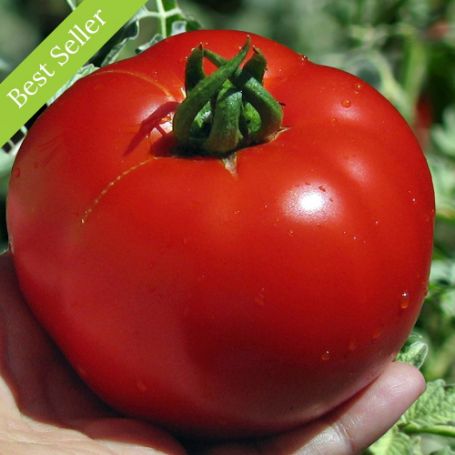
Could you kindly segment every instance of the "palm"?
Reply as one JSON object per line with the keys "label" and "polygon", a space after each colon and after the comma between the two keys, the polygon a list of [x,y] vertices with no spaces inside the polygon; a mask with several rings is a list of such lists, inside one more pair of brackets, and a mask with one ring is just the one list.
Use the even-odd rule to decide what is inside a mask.
{"label": "palm", "polygon": [[[38,454],[49,455],[66,453],[89,454],[160,454],[179,455],[185,453],[184,447],[165,432],[138,420],[123,418],[107,407],[81,382],[35,320],[20,295],[9,256],[4,254],[0,259],[0,453],[8,453],[33,455]],[[405,365],[393,364],[372,386],[331,415],[302,429],[270,439],[246,444],[234,444],[205,447],[204,453],[232,455],[283,454],[299,453],[345,455],[355,454],[370,443],[390,426],[423,389],[422,379],[417,370]]]}

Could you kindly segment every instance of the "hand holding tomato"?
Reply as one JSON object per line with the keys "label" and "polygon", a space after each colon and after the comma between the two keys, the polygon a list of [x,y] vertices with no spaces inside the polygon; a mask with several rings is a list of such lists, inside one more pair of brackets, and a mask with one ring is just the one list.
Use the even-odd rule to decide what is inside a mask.
{"label": "hand holding tomato", "polygon": [[131,416],[145,418],[178,434],[194,437],[231,438],[263,436],[291,430],[324,415],[359,392],[382,373],[406,339],[418,315],[426,291],[431,257],[435,198],[427,163],[411,130],[390,103],[360,79],[338,70],[318,65],[291,50],[260,36],[251,36],[252,51],[245,32],[203,31],[182,34],[163,41],[138,57],[109,66],[78,82],[48,109],[31,130],[18,155],[12,175],[8,199],[8,221],[12,254],[20,286],[31,308],[85,382],[110,405]]}
{"label": "hand holding tomato", "polygon": [[[84,386],[35,320],[20,294],[9,255],[2,255],[0,259],[0,336],[2,340],[0,355],[2,359],[0,377],[0,435],[0,452],[21,455],[42,454],[44,449],[46,454],[58,454],[69,450],[77,453],[112,454],[158,453],[172,455],[183,455],[186,451],[183,446],[163,431],[141,421],[124,418],[102,404],[96,396]],[[340,455],[353,455],[366,446],[392,425],[423,389],[424,384],[418,371],[409,366],[394,363],[376,382],[337,412],[304,428],[270,439],[248,444],[222,445],[207,445],[203,453],[211,454],[248,455],[257,453],[260,447],[264,454],[292,454],[299,448],[309,455],[322,446],[329,453]]]}

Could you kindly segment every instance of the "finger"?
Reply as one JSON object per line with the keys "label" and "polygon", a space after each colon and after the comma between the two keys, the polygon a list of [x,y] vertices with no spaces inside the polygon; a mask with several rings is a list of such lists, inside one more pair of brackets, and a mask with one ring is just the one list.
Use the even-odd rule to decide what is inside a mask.
{"label": "finger", "polygon": [[[186,455],[183,447],[168,433],[148,423],[139,420],[123,418],[108,418],[104,419],[84,420],[75,423],[76,428],[93,439],[112,449],[116,453],[124,453],[130,455],[147,455]],[[119,449],[123,448],[124,452]]]}
{"label": "finger", "polygon": [[206,453],[212,455],[323,455],[327,454],[336,455],[352,455],[357,454],[376,440],[392,426],[425,389],[425,382],[420,372],[410,365],[398,363],[392,363],[379,378],[355,397],[340,407],[336,411],[304,428],[277,436],[252,445],[235,444],[221,446],[213,448]]}
{"label": "finger", "polygon": [[410,365],[393,362],[379,378],[359,395],[343,406],[325,420],[326,428],[320,433],[313,436],[308,440],[305,449],[298,455],[330,453],[334,455],[341,455],[356,454],[370,445],[388,430],[420,395],[425,389],[425,382],[420,372]]}

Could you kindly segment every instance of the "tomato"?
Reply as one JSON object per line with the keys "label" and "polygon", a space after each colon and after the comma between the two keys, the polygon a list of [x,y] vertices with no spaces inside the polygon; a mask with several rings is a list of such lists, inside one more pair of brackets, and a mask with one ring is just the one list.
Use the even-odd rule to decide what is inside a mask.
{"label": "tomato", "polygon": [[[283,128],[274,139],[238,150],[234,169],[213,156],[177,156],[171,127],[173,107],[183,99],[185,58],[200,44],[226,58],[231,58],[245,42],[246,33],[234,31],[198,31],[167,38],[139,56],[102,69],[76,83],[38,119],[21,148],[11,178],[7,212],[11,248],[21,288],[35,314],[82,377],[108,404],[130,415],[146,418],[178,433],[199,437],[237,437],[263,435],[289,429],[323,415],[369,384],[394,357],[414,325],[426,293],[432,248],[434,197],[428,166],[412,131],[391,104],[363,81],[342,71],[320,65],[269,39],[251,34],[253,45],[261,49],[268,62],[263,86],[283,105]],[[214,71],[214,64],[205,62],[207,72]]]}

